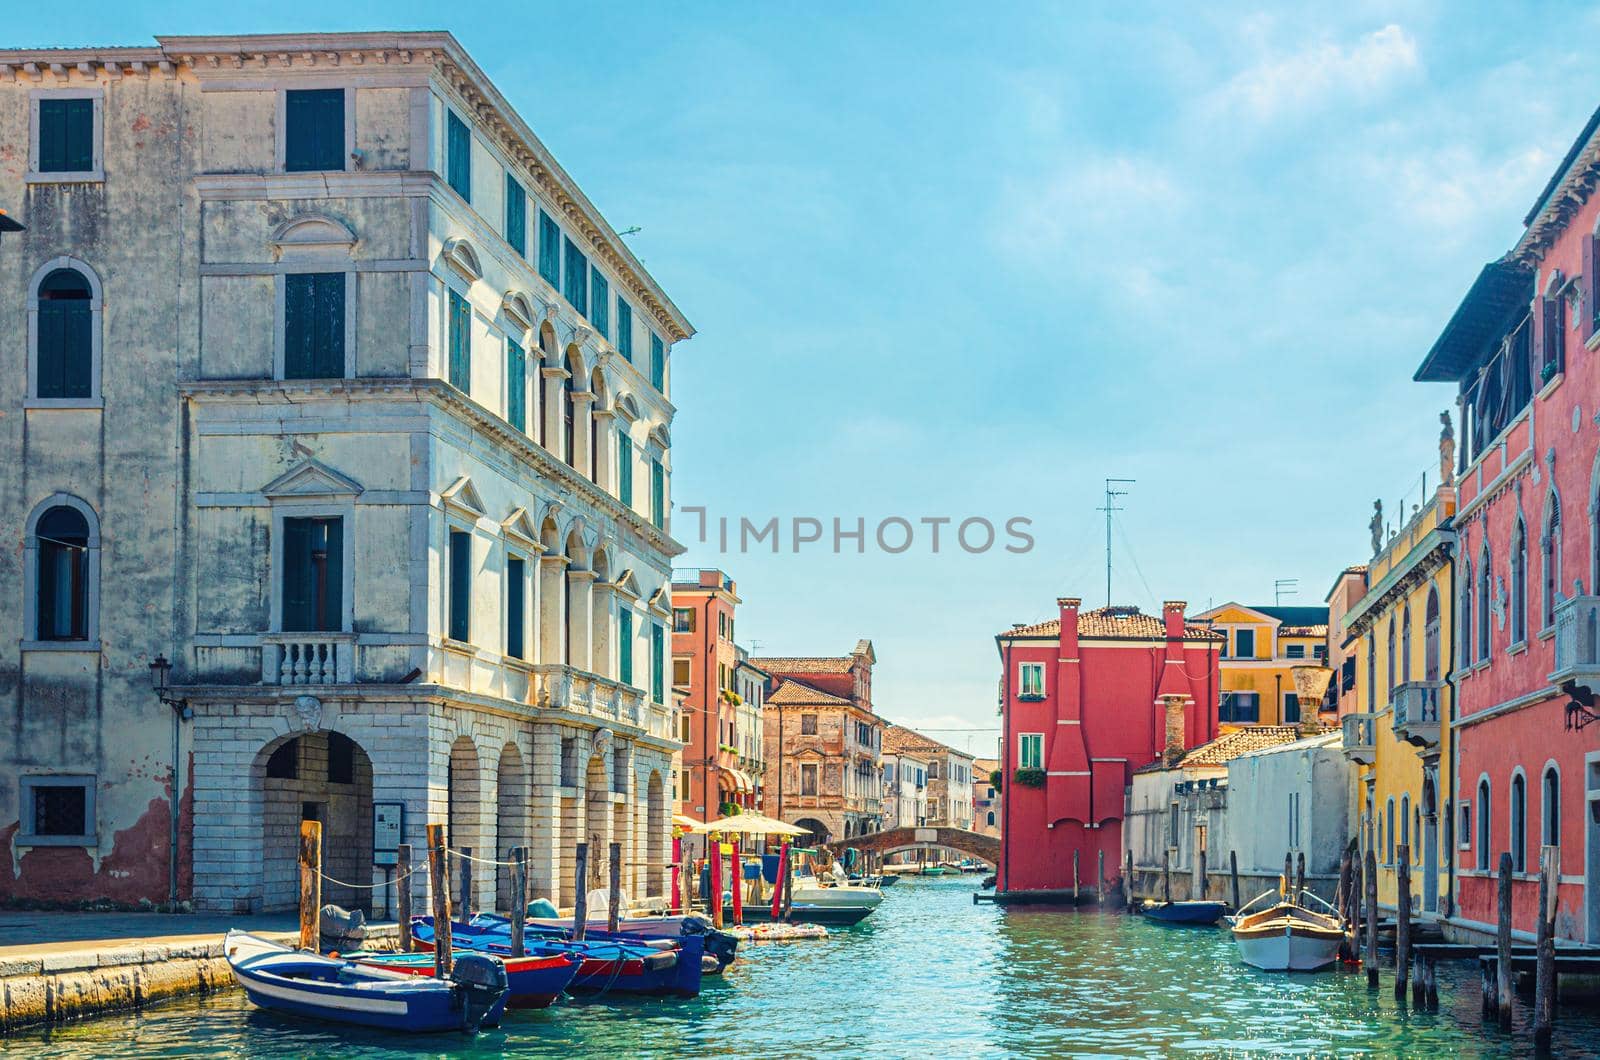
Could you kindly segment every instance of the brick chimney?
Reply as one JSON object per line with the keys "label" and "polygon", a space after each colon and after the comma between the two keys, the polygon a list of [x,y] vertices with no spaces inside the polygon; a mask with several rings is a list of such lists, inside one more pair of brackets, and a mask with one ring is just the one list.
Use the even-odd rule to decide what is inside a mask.
{"label": "brick chimney", "polygon": [[1162,757],[1168,767],[1175,766],[1185,753],[1185,705],[1188,697],[1176,695],[1162,695],[1160,700],[1165,712],[1165,744]]}
{"label": "brick chimney", "polygon": [[1081,598],[1063,597],[1056,600],[1059,610],[1061,659],[1076,659],[1078,655],[1078,620]]}
{"label": "brick chimney", "polygon": [[1165,634],[1168,639],[1181,639],[1184,635],[1186,602],[1178,600],[1168,600],[1162,604]]}

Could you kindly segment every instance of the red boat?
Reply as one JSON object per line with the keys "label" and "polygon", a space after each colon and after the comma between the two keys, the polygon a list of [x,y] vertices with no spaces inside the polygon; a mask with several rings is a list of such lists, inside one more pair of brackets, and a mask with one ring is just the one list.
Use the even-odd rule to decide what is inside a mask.
{"label": "red boat", "polygon": [[[543,1008],[553,1003],[572,982],[583,962],[575,954],[560,952],[538,952],[521,958],[501,957],[508,979],[507,1008]],[[352,958],[357,964],[420,977],[433,977],[435,973],[435,958],[432,952],[373,954]]]}

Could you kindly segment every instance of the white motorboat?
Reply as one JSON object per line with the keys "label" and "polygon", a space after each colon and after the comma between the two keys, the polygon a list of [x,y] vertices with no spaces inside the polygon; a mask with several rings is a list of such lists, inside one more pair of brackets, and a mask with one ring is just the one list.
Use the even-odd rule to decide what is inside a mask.
{"label": "white motorboat", "polygon": [[[1227,919],[1242,960],[1249,965],[1268,971],[1314,971],[1332,964],[1337,958],[1340,945],[1346,935],[1347,925],[1336,910],[1307,890],[1291,896],[1280,891],[1266,891]],[[1309,902],[1321,906],[1321,910],[1311,908]]]}

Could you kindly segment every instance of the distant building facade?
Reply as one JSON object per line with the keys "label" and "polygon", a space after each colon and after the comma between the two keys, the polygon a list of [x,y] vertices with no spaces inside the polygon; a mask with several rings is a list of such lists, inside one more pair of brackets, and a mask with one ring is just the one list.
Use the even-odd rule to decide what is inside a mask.
{"label": "distant building facade", "polygon": [[886,748],[881,757],[884,795],[882,829],[923,826],[928,824],[927,805],[927,760],[909,751],[897,751]]}
{"label": "distant building facade", "polygon": [[914,755],[926,764],[925,825],[971,830],[973,822],[973,770],[974,756],[959,751],[907,727],[890,724],[884,732],[885,751]]}
{"label": "distant building facade", "polygon": [[999,771],[999,760],[979,758],[973,764],[974,818],[973,830],[989,835],[1000,836],[1003,826],[1002,801],[993,776]]}
{"label": "distant building facade", "polygon": [[740,602],[734,580],[720,569],[691,569],[673,573],[673,683],[683,694],[685,724],[680,778],[686,796],[680,805],[682,813],[697,820],[712,820],[733,807],[755,806],[755,784],[749,774],[740,768],[739,726],[742,697],[739,692],[741,657],[734,641],[735,610]]}
{"label": "distant building facade", "polygon": [[1302,717],[1292,673],[1294,665],[1324,665],[1327,652],[1327,607],[1246,605],[1231,602],[1203,612],[1195,618],[1208,624],[1225,639],[1221,665],[1222,691],[1218,719],[1223,726],[1317,723],[1316,716]]}

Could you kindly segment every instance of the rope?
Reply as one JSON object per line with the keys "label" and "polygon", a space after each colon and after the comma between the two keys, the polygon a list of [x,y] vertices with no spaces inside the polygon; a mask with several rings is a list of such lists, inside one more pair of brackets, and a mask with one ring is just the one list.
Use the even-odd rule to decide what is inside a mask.
{"label": "rope", "polygon": [[345,882],[334,878],[324,873],[320,869],[316,871],[319,878],[335,885],[358,890],[371,890],[388,887],[393,884],[397,884],[422,870],[418,865],[403,875],[384,882],[363,885]]}
{"label": "rope", "polygon": [[515,867],[516,861],[502,861],[477,857],[452,848],[447,848],[447,853],[475,863],[505,867]]}

